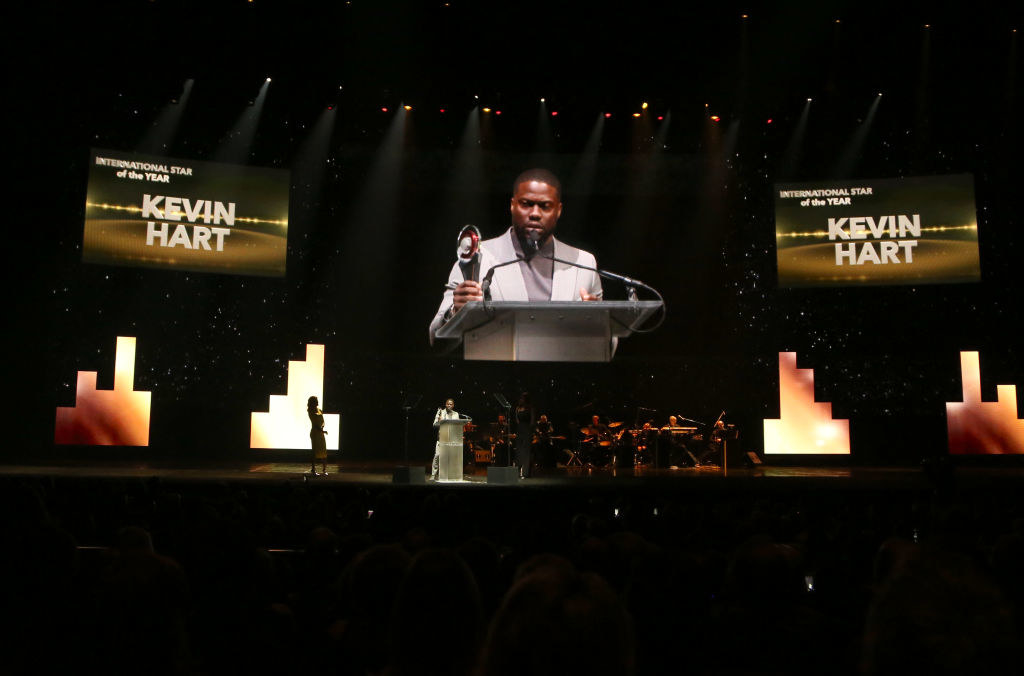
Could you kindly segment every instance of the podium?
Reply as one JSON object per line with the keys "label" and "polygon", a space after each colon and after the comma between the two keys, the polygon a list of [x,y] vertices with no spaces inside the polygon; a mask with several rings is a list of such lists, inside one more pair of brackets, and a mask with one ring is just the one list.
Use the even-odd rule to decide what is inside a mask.
{"label": "podium", "polygon": [[438,481],[461,481],[463,477],[463,428],[466,423],[470,422],[471,418],[441,419],[439,430],[439,458]]}
{"label": "podium", "polygon": [[663,305],[661,301],[544,301],[540,302],[518,301],[502,301],[488,302],[475,301],[468,303],[434,334],[439,339],[462,339],[465,360],[525,361],[607,362],[612,359],[618,339],[629,336]]}

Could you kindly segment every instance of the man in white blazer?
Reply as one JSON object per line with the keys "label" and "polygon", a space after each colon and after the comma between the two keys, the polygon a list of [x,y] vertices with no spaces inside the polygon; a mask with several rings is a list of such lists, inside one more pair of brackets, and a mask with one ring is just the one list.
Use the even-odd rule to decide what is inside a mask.
{"label": "man in white blazer", "polygon": [[[571,265],[553,262],[549,256],[596,269],[596,259],[592,254],[568,245],[556,239],[553,234],[562,210],[560,182],[553,173],[545,169],[530,169],[521,174],[515,179],[510,205],[512,226],[501,236],[480,242],[480,280],[485,279],[491,268],[495,268],[490,286],[491,301],[543,301],[600,300],[603,294],[599,276],[595,272]],[[465,279],[457,261],[449,274],[448,288],[430,326],[430,342],[434,342],[435,332],[468,302],[483,300],[483,290],[480,282]],[[536,255],[526,256],[531,250],[531,241],[538,243]],[[518,257],[529,258],[512,264],[496,267]]]}

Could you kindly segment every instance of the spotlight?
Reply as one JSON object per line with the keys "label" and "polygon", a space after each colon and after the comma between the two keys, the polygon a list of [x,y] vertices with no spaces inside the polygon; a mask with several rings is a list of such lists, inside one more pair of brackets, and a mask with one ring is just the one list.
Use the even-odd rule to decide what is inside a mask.
{"label": "spotlight", "polygon": [[716,115],[713,115],[709,118],[713,121],[716,122],[720,121],[720,117]]}
{"label": "spotlight", "polygon": [[657,118],[658,121],[660,121],[664,120],[664,116],[659,115]]}
{"label": "spotlight", "polygon": [[545,103],[546,99],[543,97],[541,97],[540,100],[541,103]]}
{"label": "spotlight", "polygon": [[807,102],[812,102],[812,98],[807,98]]}
{"label": "spotlight", "polygon": [[768,118],[766,123],[768,124],[772,124],[773,120],[772,118]]}
{"label": "spotlight", "polygon": [[633,113],[633,117],[636,118],[637,118],[641,117],[641,113]]}
{"label": "spotlight", "polygon": [[882,96],[882,92],[878,92],[878,96],[880,97]]}
{"label": "spotlight", "polygon": [[496,110],[495,113],[495,115],[499,115],[499,117],[502,113],[502,111],[500,110]]}
{"label": "spotlight", "polygon": [[748,14],[745,14],[741,15],[741,18],[744,19],[744,20],[749,18],[749,16]]}
{"label": "spotlight", "polygon": [[646,110],[648,108],[648,104],[647,102],[643,102],[641,106],[642,110]]}
{"label": "spotlight", "polygon": [[271,78],[269,77],[267,77],[266,80],[267,83],[270,83],[271,82]]}
{"label": "spotlight", "polygon": [[442,108],[438,111],[442,114],[444,114],[446,111],[446,109],[444,108]]}
{"label": "spotlight", "polygon": [[482,110],[485,114],[490,113],[492,109],[488,107],[484,107]]}
{"label": "spotlight", "polygon": [[558,116],[558,111],[556,110],[557,111],[552,111],[551,114],[552,117]]}
{"label": "spotlight", "polygon": [[388,108],[386,107],[381,107],[381,112],[386,113],[388,112]]}
{"label": "spotlight", "polygon": [[332,105],[328,105],[327,108],[328,111],[332,111],[334,108],[334,106]]}
{"label": "spotlight", "polygon": [[604,118],[608,119],[612,117],[611,113],[604,113]]}
{"label": "spotlight", "polygon": [[413,110],[411,105],[406,105],[402,107],[405,109],[403,110],[409,111]]}

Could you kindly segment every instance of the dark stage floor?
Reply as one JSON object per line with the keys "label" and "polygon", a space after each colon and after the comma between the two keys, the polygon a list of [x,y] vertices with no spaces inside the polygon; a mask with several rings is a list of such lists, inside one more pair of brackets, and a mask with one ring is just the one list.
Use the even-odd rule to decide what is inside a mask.
{"label": "dark stage floor", "polygon": [[[588,489],[641,490],[648,488],[709,491],[818,489],[853,490],[929,490],[940,482],[965,487],[997,486],[1002,489],[1024,482],[1024,467],[961,467],[945,466],[936,471],[926,471],[921,468],[894,467],[762,466],[723,469],[718,467],[668,469],[658,468],[557,468],[536,471],[535,477],[500,486],[527,489]],[[397,462],[372,462],[328,464],[328,476],[311,476],[306,462],[209,463],[203,466],[181,466],[164,463],[116,462],[65,464],[25,464],[0,466],[0,476],[41,476],[75,478],[158,478],[171,481],[200,482],[281,482],[298,481],[337,486],[380,486],[390,484]],[[467,468],[465,480],[454,482],[435,482],[428,479],[424,486],[446,490],[472,489],[485,490],[499,487],[488,483],[485,465]]]}

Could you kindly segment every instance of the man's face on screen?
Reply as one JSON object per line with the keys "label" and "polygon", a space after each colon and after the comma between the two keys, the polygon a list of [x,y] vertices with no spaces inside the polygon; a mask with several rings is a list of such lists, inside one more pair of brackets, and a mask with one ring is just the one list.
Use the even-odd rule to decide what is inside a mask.
{"label": "man's face on screen", "polygon": [[539,243],[544,244],[551,237],[562,211],[562,206],[557,189],[545,183],[536,181],[526,181],[517,185],[515,193],[512,197],[510,209],[513,226],[521,239],[528,239],[531,232],[535,232]]}

